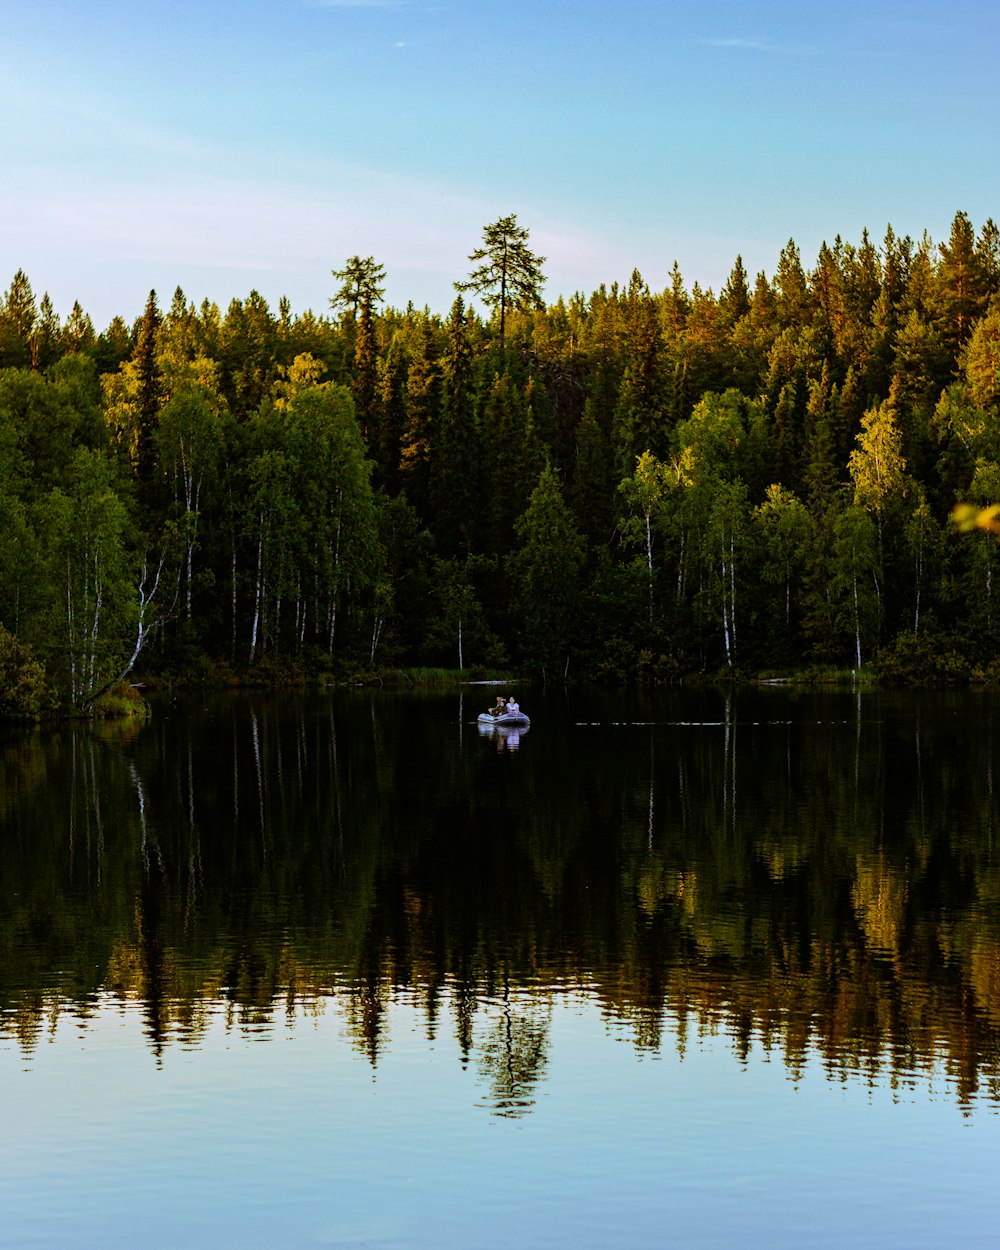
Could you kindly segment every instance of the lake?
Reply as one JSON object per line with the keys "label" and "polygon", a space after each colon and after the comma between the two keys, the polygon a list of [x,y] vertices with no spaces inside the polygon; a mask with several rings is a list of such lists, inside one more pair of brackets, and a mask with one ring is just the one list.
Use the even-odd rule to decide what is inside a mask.
{"label": "lake", "polygon": [[988,694],[674,690],[650,695],[558,694],[516,687],[532,726],[519,734],[483,733],[474,722],[496,691],[161,696],[144,724],[3,731],[0,737],[0,1247],[102,1250],[581,1247],[995,1247],[1000,1239],[1000,818],[998,702]]}

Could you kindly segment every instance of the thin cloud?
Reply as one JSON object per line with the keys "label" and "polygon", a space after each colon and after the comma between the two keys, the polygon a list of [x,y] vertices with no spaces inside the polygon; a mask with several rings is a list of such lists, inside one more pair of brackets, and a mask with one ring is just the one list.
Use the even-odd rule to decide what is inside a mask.
{"label": "thin cloud", "polygon": [[698,41],[704,46],[719,48],[732,49],[770,54],[800,56],[810,56],[815,54],[815,48],[805,45],[794,45],[780,44],[768,40],[751,38],[732,37],[724,38],[703,39]]}
{"label": "thin cloud", "polygon": [[409,0],[304,0],[306,7],[319,8],[390,8],[403,7]]}

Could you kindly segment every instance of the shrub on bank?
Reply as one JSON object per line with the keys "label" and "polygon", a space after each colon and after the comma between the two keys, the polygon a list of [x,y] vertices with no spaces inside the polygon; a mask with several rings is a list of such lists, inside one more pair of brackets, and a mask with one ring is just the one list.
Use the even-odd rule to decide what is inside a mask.
{"label": "shrub on bank", "polygon": [[91,713],[95,719],[116,719],[144,717],[149,714],[148,707],[139,690],[127,681],[123,681],[95,701]]}
{"label": "shrub on bank", "polygon": [[34,720],[54,708],[54,698],[44,667],[33,655],[31,648],[20,643],[16,637],[0,624],[0,720]]}
{"label": "shrub on bank", "polygon": [[882,685],[925,686],[947,686],[968,684],[973,672],[969,663],[946,637],[908,633],[899,635],[881,651],[872,666],[873,677]]}

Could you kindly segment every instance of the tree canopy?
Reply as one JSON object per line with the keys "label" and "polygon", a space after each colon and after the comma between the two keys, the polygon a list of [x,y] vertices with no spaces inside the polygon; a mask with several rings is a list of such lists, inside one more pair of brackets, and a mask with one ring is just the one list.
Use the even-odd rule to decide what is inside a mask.
{"label": "tree canopy", "polygon": [[[739,256],[719,296],[673,269],[659,291],[641,277],[541,304],[542,264],[513,214],[488,226],[463,290],[481,295],[488,317],[458,298],[449,312],[382,307],[386,268],[373,257],[352,256],[337,270],[329,316],[271,306],[256,290],[222,308],[175,293],[167,307],[151,292],[133,325],[118,316],[100,333],[78,302],[64,321],[18,269],[0,301],[0,617],[8,649],[66,703],[81,707],[132,662],[152,672],[195,675],[220,666],[351,675],[456,657],[468,668],[509,656],[541,673],[633,682],[671,680],[686,673],[790,671],[820,664],[892,667],[916,633],[967,677],[992,680],[1000,555],[991,529],[1000,500],[1000,384],[996,381],[1000,278],[996,227],[958,213],[948,239],[834,239],[810,264],[790,239],[773,274],[748,275]],[[964,502],[971,531],[961,535],[950,516]]]}

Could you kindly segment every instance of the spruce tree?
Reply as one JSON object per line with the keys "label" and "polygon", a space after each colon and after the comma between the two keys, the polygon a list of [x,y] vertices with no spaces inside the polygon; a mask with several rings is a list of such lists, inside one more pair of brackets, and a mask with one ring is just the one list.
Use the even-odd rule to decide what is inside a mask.
{"label": "spruce tree", "polygon": [[407,372],[405,395],[405,417],[400,449],[400,484],[408,499],[424,522],[428,520],[430,505],[429,494],[432,450],[435,443],[441,395],[440,371],[435,357],[430,318],[426,314],[422,319],[416,347]]}
{"label": "spruce tree", "polygon": [[432,528],[440,551],[445,557],[469,553],[477,520],[485,506],[480,479],[480,445],[472,352],[467,329],[468,317],[460,295],[453,304],[448,325],[448,345],[443,364],[443,401],[431,460],[430,487],[433,515]]}
{"label": "spruce tree", "polygon": [[514,525],[519,545],[508,561],[508,570],[512,580],[512,594],[522,626],[521,635],[523,654],[528,664],[539,667],[544,677],[561,677],[567,673],[574,624],[581,604],[585,543],[575,527],[572,514],[564,501],[557,474],[550,464],[541,473],[526,510]]}
{"label": "spruce tree", "polygon": [[749,313],[751,305],[750,293],[746,271],[743,263],[742,256],[738,255],[728,278],[720,293],[718,303],[721,316],[721,323],[724,329],[730,330]]}
{"label": "spruce tree", "polygon": [[133,355],[137,384],[137,425],[135,437],[135,465],[140,495],[148,505],[152,500],[153,484],[156,460],[156,446],[155,439],[160,409],[164,401],[164,382],[158,356],[158,333],[161,323],[155,290],[150,290],[144,313],[140,323],[136,345]]}
{"label": "spruce tree", "polygon": [[976,320],[985,312],[988,296],[986,282],[973,228],[967,214],[959,211],[953,220],[948,243],[942,243],[939,248],[941,259],[937,272],[937,316],[945,342],[955,357],[969,338]]}
{"label": "spruce tree", "polygon": [[406,419],[406,398],[405,393],[408,364],[400,336],[395,334],[386,354],[378,364],[376,407],[376,437],[372,439],[376,455],[376,483],[382,486],[392,497],[398,493],[400,484],[400,461],[403,432]]}
{"label": "spruce tree", "polygon": [[37,317],[35,299],[30,282],[24,270],[18,269],[0,307],[0,368],[26,368],[32,363],[32,337]]}

